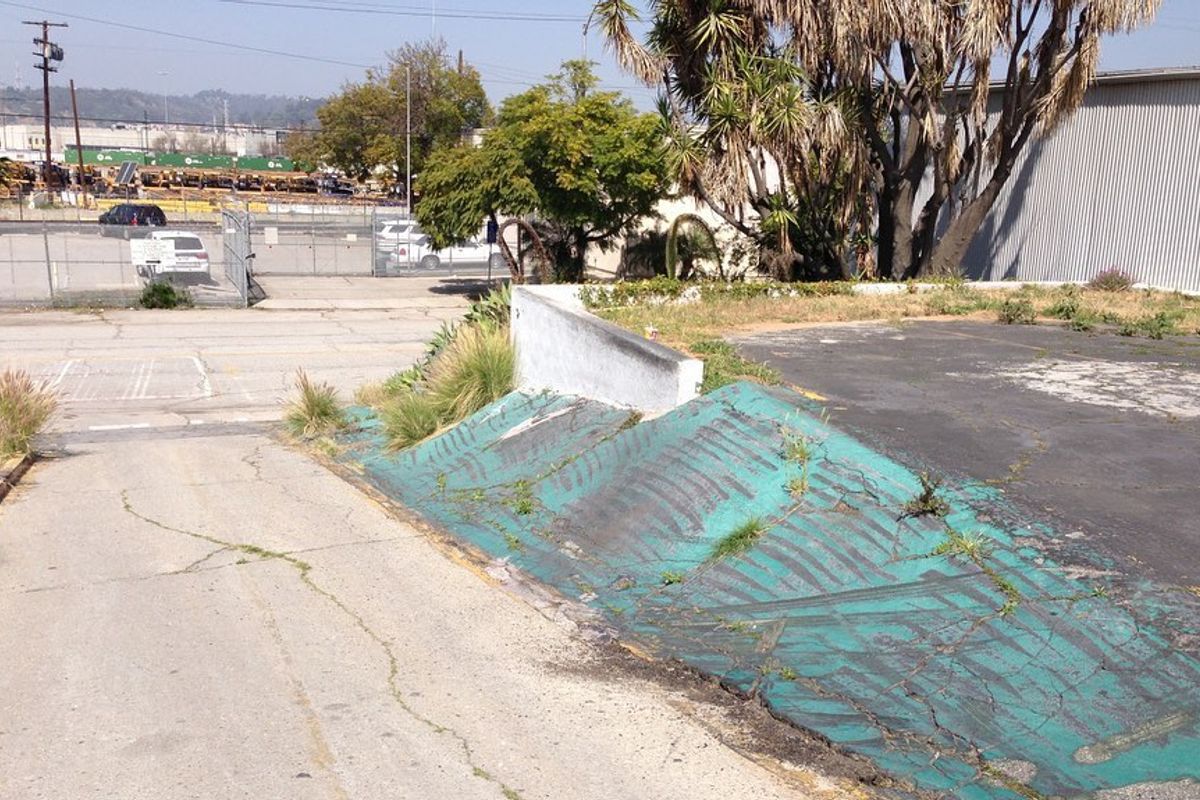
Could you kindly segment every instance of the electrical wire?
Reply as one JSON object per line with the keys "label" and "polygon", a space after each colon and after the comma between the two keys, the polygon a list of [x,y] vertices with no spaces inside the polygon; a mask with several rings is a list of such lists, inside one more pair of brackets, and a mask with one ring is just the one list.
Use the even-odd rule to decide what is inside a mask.
{"label": "electrical wire", "polygon": [[270,7],[287,9],[325,11],[343,13],[411,17],[521,22],[582,24],[586,19],[581,16],[574,16],[497,11],[471,11],[439,8],[435,10],[412,7],[390,7],[377,4],[334,5],[325,0],[314,2],[300,2],[284,0],[219,0],[220,2],[235,5]]}

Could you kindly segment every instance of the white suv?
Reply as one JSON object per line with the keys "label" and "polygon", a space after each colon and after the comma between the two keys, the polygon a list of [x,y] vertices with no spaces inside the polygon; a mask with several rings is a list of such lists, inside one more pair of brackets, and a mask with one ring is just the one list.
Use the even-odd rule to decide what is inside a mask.
{"label": "white suv", "polygon": [[168,257],[162,262],[150,262],[137,270],[145,277],[151,278],[156,275],[168,273],[199,273],[210,274],[210,264],[209,255],[202,241],[196,233],[179,230],[153,230],[147,237],[152,240],[162,240],[170,242],[173,247],[173,257]]}

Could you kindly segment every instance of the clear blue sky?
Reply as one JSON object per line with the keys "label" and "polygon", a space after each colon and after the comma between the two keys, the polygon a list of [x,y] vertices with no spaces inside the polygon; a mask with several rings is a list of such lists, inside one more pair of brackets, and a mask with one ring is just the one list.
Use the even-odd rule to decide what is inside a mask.
{"label": "clear blue sky", "polygon": [[[0,84],[12,84],[18,75],[26,86],[41,77],[32,68],[32,28],[20,25],[22,20],[48,18],[68,22],[71,26],[54,34],[68,54],[54,83],[74,78],[79,87],[138,89],[184,95],[205,89],[316,96],[327,95],[348,80],[360,80],[364,66],[382,62],[384,53],[406,42],[425,40],[434,32],[481,70],[490,96],[497,101],[553,72],[561,61],[584,53],[582,25],[592,6],[588,0],[364,0],[30,0],[0,3]],[[1157,24],[1134,34],[1106,40],[1101,48],[1103,70],[1200,65],[1200,1],[1165,0]],[[624,88],[641,105],[648,105],[652,94],[618,70],[595,32],[586,40],[586,55],[600,62],[599,72],[606,86]],[[104,24],[94,20],[169,31],[225,43],[302,54],[341,63],[324,63],[242,50],[213,43],[175,39],[155,33]],[[366,9],[378,13],[357,13],[350,9]]]}

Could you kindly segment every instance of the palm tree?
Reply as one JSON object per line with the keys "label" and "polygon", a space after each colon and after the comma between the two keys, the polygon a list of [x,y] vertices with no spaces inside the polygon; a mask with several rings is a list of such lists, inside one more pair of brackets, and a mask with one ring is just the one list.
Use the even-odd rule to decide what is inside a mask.
{"label": "palm tree", "polygon": [[[756,227],[742,212],[748,205],[766,219],[765,209],[787,205],[797,217],[786,238],[820,260],[841,260],[851,241],[862,241],[862,220],[874,220],[879,275],[903,279],[928,270],[954,271],[1030,140],[1053,130],[1080,106],[1086,87],[1095,75],[1101,36],[1131,30],[1152,20],[1162,0],[959,0],[947,3],[919,0],[659,0],[650,4],[653,26],[642,42],[629,29],[637,14],[631,0],[600,0],[593,10],[621,64],[645,83],[661,88],[672,166],[681,185],[745,233]],[[918,206],[918,191],[925,180],[930,190]],[[767,244],[778,252],[784,240],[774,237]]]}

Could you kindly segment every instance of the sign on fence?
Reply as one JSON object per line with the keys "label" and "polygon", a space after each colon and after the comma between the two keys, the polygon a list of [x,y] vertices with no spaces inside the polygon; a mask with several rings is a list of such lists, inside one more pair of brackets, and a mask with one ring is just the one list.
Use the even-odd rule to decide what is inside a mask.
{"label": "sign on fence", "polygon": [[148,272],[162,271],[176,266],[176,258],[173,240],[147,239],[133,239],[129,241],[133,266],[143,268]]}

